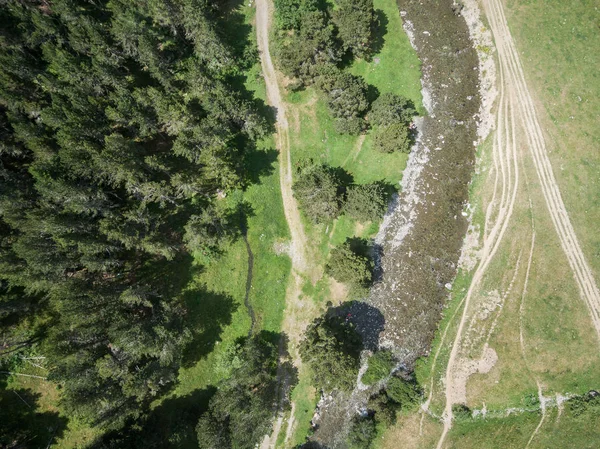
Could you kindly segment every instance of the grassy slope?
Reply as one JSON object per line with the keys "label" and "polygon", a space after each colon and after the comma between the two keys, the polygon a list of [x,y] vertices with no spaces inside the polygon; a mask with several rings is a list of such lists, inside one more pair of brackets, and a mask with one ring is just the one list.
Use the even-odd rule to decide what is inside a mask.
{"label": "grassy slope", "polygon": [[[322,95],[310,88],[301,92],[289,93],[287,97],[290,128],[292,163],[308,158],[344,168],[352,174],[356,183],[366,183],[383,179],[396,185],[400,180],[407,160],[406,154],[382,154],[372,149],[372,138],[370,134],[365,135],[362,147],[357,144],[361,138],[337,133]],[[379,38],[383,45],[372,62],[356,61],[348,69],[351,73],[362,76],[367,83],[377,88],[380,93],[392,92],[409,97],[422,112],[420,88],[420,63],[403,30],[399,12],[394,0],[374,0],[374,6],[383,24]],[[377,232],[378,224],[367,224],[363,226],[343,216],[332,223],[316,226],[305,220],[305,225],[311,239],[318,248],[315,264],[323,266],[330,248],[343,242],[346,238],[356,235],[368,238]],[[307,432],[317,398],[307,378],[307,372],[302,370],[298,385],[293,392],[293,397],[296,402],[296,419],[297,427],[293,443],[302,443]],[[322,305],[331,298],[328,281],[322,280],[314,286],[307,282],[304,293]]]}
{"label": "grassy slope", "polygon": [[[362,146],[358,145],[359,137],[339,134],[334,129],[334,125],[322,96],[315,89],[309,88],[302,92],[290,93],[287,97],[290,113],[291,151],[293,164],[307,158],[342,167],[352,174],[356,183],[366,183],[382,179],[395,184],[401,179],[407,158],[406,154],[382,154],[373,150],[371,136],[367,133]],[[367,83],[375,87],[380,93],[393,92],[409,97],[422,111],[420,91],[420,63],[402,28],[402,24],[396,4],[393,0],[375,0],[374,5],[379,15],[385,17],[384,22],[383,46],[372,62],[355,61],[348,71],[363,76]],[[343,217],[337,220],[330,242],[334,244],[342,243],[346,236],[353,235],[356,224]],[[324,241],[324,231],[333,227],[327,226],[316,228],[308,225],[312,233],[320,242]],[[376,226],[364,230],[365,235],[369,235],[376,231]]]}
{"label": "grassy slope", "polygon": [[585,254],[595,273],[596,281],[600,283],[600,235],[597,231],[600,218],[600,137],[600,55],[595,49],[600,48],[600,33],[598,27],[600,16],[600,3],[596,0],[572,0],[568,2],[533,0],[507,0],[506,5],[507,20],[512,34],[519,49],[529,87],[538,101],[537,106],[553,166],[568,211]]}

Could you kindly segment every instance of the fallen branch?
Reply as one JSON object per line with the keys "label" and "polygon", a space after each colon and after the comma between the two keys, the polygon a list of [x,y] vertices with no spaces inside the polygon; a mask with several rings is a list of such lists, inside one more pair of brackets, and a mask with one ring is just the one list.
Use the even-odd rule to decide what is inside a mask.
{"label": "fallen branch", "polygon": [[27,407],[31,408],[31,406],[24,400],[22,396],[17,393],[17,391],[13,390],[12,389],[13,393],[15,393],[21,400],[22,401],[27,405]]}
{"label": "fallen branch", "polygon": [[42,376],[33,375],[18,373],[6,371],[0,371],[0,374],[14,375],[19,376],[25,377],[36,378],[40,379],[47,380],[47,378]]}

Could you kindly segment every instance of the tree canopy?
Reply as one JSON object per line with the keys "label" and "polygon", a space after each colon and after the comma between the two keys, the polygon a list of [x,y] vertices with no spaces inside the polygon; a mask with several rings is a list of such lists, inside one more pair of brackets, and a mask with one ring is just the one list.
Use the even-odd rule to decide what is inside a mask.
{"label": "tree canopy", "polygon": [[293,186],[294,194],[302,208],[309,218],[316,223],[321,223],[325,221],[333,219],[339,215],[342,205],[343,198],[341,194],[343,189],[343,185],[342,181],[334,169],[326,165],[313,164],[312,161],[307,161],[299,166],[297,179]]}
{"label": "tree canopy", "polygon": [[375,125],[385,126],[400,122],[406,124],[410,122],[417,113],[412,101],[400,95],[389,93],[383,93],[372,103],[369,115],[369,121]]}
{"label": "tree canopy", "polygon": [[333,20],[337,28],[338,34],[343,46],[344,50],[349,51],[357,58],[366,58],[370,57],[372,50],[374,29],[376,24],[376,18],[373,6],[373,0],[336,0],[337,7],[333,13]]}
{"label": "tree canopy", "polygon": [[371,284],[374,265],[372,259],[367,253],[366,244],[359,239],[347,239],[343,244],[332,249],[329,260],[326,266],[327,273],[339,282],[347,283],[355,287],[367,287]]}
{"label": "tree canopy", "polygon": [[384,184],[380,182],[375,183],[350,186],[347,190],[346,201],[343,208],[343,212],[354,219],[361,221],[371,221],[375,222],[381,218],[387,210],[387,206],[389,194]]}
{"label": "tree canopy", "polygon": [[230,368],[230,377],[224,381],[209,403],[209,409],[201,418],[197,426],[198,442],[201,449],[223,448],[250,449],[255,447],[270,430],[270,425],[277,399],[277,366],[278,354],[277,347],[269,337],[269,333],[264,332],[246,339],[238,341],[233,351],[229,352],[226,362]]}
{"label": "tree canopy", "polygon": [[362,340],[352,324],[342,315],[326,315],[316,319],[308,326],[300,346],[300,354],[303,361],[311,366],[313,377],[314,385],[325,391],[331,391],[335,389],[351,390],[355,384],[359,366],[359,358],[362,347]]}
{"label": "tree canopy", "polygon": [[14,335],[1,350],[14,351],[34,340],[35,335],[20,335],[19,319],[48,320],[43,342],[51,367],[48,377],[62,385],[61,399],[65,409],[92,424],[113,429],[134,418],[174,384],[184,348],[190,343],[192,334],[181,292],[185,285],[171,270],[189,269],[189,251],[215,251],[223,239],[234,237],[236,224],[218,204],[218,193],[243,186],[249,181],[244,163],[256,140],[269,131],[268,123],[235,78],[249,65],[252,52],[232,44],[224,32],[227,10],[220,4],[194,0],[132,2],[123,0],[104,2],[61,0],[48,2],[8,0],[0,10],[0,180],[0,319],[11,319]]}

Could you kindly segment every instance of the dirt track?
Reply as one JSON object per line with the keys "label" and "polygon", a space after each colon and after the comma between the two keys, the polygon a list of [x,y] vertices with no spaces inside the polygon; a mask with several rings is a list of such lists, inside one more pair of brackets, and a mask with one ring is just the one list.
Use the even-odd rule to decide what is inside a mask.
{"label": "dirt track", "polygon": [[507,88],[513,91],[519,100],[517,104],[519,118],[526,131],[528,147],[533,158],[546,203],[554,225],[560,239],[562,248],[566,255],[583,298],[588,306],[594,326],[600,339],[600,293],[590,268],[586,261],[572,225],[555,179],[550,161],[548,157],[542,129],[538,121],[533,101],[526,84],[523,71],[519,57],[506,22],[502,5],[499,0],[486,0],[484,4],[486,13],[495,37],[501,62],[508,76]]}
{"label": "dirt track", "polygon": [[303,275],[308,271],[306,254],[307,242],[296,201],[292,192],[292,168],[289,147],[289,127],[286,115],[286,109],[280,93],[276,71],[273,65],[269,49],[269,42],[268,38],[272,6],[269,0],[256,0],[256,23],[258,47],[261,55],[262,72],[265,80],[268,102],[277,110],[277,128],[276,141],[277,147],[280,152],[280,183],[285,215],[290,231],[291,236],[290,255],[292,259],[293,269]]}
{"label": "dirt track", "polygon": [[[581,249],[560,194],[547,153],[542,130],[538,121],[532,98],[527,86],[518,53],[507,25],[501,0],[483,0],[484,11],[491,27],[497,48],[500,78],[499,89],[500,94],[496,133],[493,148],[495,179],[493,198],[486,213],[482,258],[474,274],[472,283],[464,300],[465,304],[446,370],[445,385],[446,405],[444,413],[444,429],[436,447],[441,448],[452,423],[452,405],[458,402],[456,394],[467,380],[462,375],[466,361],[459,356],[464,325],[467,319],[470,301],[501,242],[511,216],[517,193],[519,172],[517,161],[519,157],[518,151],[528,147],[537,173],[545,200],[562,248],[567,257],[582,298],[588,307],[594,326],[600,339],[600,293]],[[515,128],[517,123],[521,126],[526,137],[524,142],[516,142]],[[502,186],[499,192],[498,183]]]}
{"label": "dirt track", "polygon": [[[294,365],[299,366],[300,362],[297,352],[297,346],[301,334],[305,326],[306,317],[311,315],[306,313],[305,306],[300,298],[302,286],[303,276],[314,279],[316,270],[308,265],[307,251],[309,247],[297,204],[292,191],[293,182],[289,140],[289,127],[286,115],[286,108],[281,96],[278,82],[277,73],[273,65],[269,48],[269,32],[272,13],[272,5],[270,0],[256,0],[256,21],[257,41],[260,54],[262,70],[266,86],[267,97],[269,104],[275,108],[277,116],[276,129],[276,144],[280,154],[280,185],[285,215],[290,232],[289,254],[292,261],[292,273],[286,294],[286,308],[281,332],[288,338],[290,348],[289,352]],[[278,368],[278,374],[281,391],[277,417],[272,435],[264,440],[261,445],[261,449],[274,448],[283,423],[283,408],[285,401],[285,396],[289,382],[289,374]],[[293,412],[287,426],[286,442],[293,430]],[[280,346],[280,369],[282,359],[286,357],[287,348]]]}

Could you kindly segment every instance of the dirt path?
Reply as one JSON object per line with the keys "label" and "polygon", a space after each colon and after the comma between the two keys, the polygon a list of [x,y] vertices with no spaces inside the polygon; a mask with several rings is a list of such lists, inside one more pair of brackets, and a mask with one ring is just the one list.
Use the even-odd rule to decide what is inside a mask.
{"label": "dirt path", "polygon": [[[500,92],[497,126],[493,149],[494,168],[501,182],[501,192],[497,192],[499,183],[495,183],[494,196],[494,204],[488,209],[485,226],[482,256],[464,300],[463,310],[448,362],[445,378],[445,387],[446,405],[444,413],[444,427],[443,432],[438,442],[437,449],[441,448],[452,423],[452,406],[461,401],[469,374],[473,369],[468,369],[472,362],[460,357],[459,352],[461,345],[463,329],[468,319],[469,306],[474,294],[499,247],[508,226],[514,207],[518,190],[519,171],[515,133],[514,106],[515,100],[514,95],[506,94],[502,88]],[[504,86],[504,72],[501,66],[500,75],[500,85]],[[497,212],[492,220],[491,208],[497,208]]]}
{"label": "dirt path", "polygon": [[[300,363],[297,348],[301,334],[305,326],[305,319],[312,315],[306,311],[309,306],[301,301],[303,275],[314,281],[317,273],[309,267],[307,253],[309,247],[297,204],[292,191],[292,169],[289,138],[289,126],[286,114],[286,106],[281,97],[276,70],[273,65],[269,49],[269,32],[272,13],[272,5],[270,0],[256,0],[256,21],[257,41],[261,59],[262,72],[265,80],[268,103],[277,110],[276,135],[276,144],[280,154],[280,185],[285,215],[290,232],[289,254],[292,261],[292,273],[286,294],[286,308],[281,332],[287,337],[289,349],[280,344],[280,366],[278,370],[279,386],[279,403],[273,433],[265,438],[260,447],[264,449],[274,448],[283,423],[286,394],[290,380],[289,370],[281,369],[283,359],[289,357],[295,366],[299,367]],[[293,427],[293,412],[287,427],[289,433]]]}
{"label": "dirt path", "polygon": [[258,47],[260,52],[262,71],[265,80],[268,102],[277,110],[277,127],[276,141],[277,147],[280,152],[280,183],[285,215],[290,231],[291,236],[290,255],[292,259],[293,269],[303,275],[308,271],[306,254],[307,240],[303,227],[296,201],[292,192],[292,167],[289,146],[289,126],[286,114],[286,109],[280,93],[276,71],[273,65],[269,49],[269,42],[268,38],[272,6],[269,0],[256,0],[256,23]]}
{"label": "dirt path", "polygon": [[[537,118],[532,98],[526,84],[520,60],[508,28],[500,0],[483,0],[486,15],[490,23],[498,53],[500,79],[496,134],[493,146],[493,156],[495,175],[494,190],[492,201],[486,213],[482,258],[475,272],[464,302],[464,306],[456,337],[453,344],[445,375],[445,390],[446,404],[444,414],[444,428],[437,445],[438,449],[442,448],[447,434],[452,425],[452,406],[460,400],[459,396],[466,382],[464,366],[470,362],[459,355],[464,325],[468,318],[469,304],[502,240],[511,217],[517,195],[519,179],[518,159],[527,143],[535,166],[549,212],[577,283],[582,297],[589,309],[593,324],[600,339],[600,293],[578,242],[559,191],[546,150],[543,134]],[[523,128],[527,140],[517,145],[515,129],[517,121]]]}

